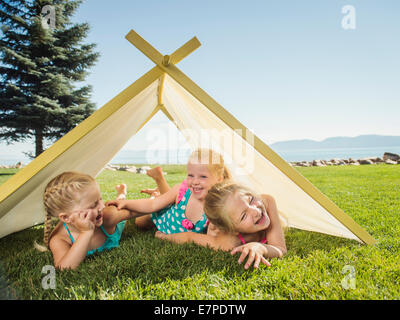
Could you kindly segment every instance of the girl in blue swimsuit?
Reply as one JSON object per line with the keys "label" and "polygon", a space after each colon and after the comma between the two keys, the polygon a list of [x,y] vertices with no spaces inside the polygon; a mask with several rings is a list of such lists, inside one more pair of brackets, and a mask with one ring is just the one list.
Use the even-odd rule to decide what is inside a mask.
{"label": "girl in blue swimsuit", "polygon": [[[164,177],[160,167],[154,168],[146,173],[157,182],[158,188],[159,196],[150,198],[156,203],[162,201],[167,202],[167,205],[160,210],[151,211],[151,209],[142,207],[143,200],[149,200],[151,199],[129,200],[114,201],[109,204],[115,204],[121,209],[126,209],[142,213],[145,211],[153,213],[136,218],[135,222],[139,228],[148,228],[156,226],[158,230],[164,233],[169,234],[188,232],[203,233],[214,228],[209,224],[203,208],[205,198],[210,188],[215,184],[231,177],[230,173],[225,166],[222,156],[210,149],[197,149],[190,155],[187,167],[187,179],[180,184],[170,189]],[[150,193],[155,190],[148,191],[147,189],[146,193]]]}
{"label": "girl in blue swimsuit", "polygon": [[[44,239],[45,246],[35,244],[36,248],[42,251],[50,249],[53,255],[55,267],[62,269],[75,269],[87,256],[117,247],[127,219],[134,217],[134,213],[125,210],[119,211],[113,206],[105,207],[96,181],[92,176],[77,172],[64,172],[51,180],[46,187],[43,198],[46,215],[45,216]],[[120,185],[116,187],[118,194],[117,199],[124,199],[126,194],[126,185]],[[52,231],[51,224],[52,217],[59,218],[60,222]]]}

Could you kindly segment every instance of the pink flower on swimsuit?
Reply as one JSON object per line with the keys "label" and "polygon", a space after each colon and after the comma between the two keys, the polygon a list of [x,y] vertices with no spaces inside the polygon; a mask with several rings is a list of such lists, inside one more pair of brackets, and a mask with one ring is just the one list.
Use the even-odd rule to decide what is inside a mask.
{"label": "pink flower on swimsuit", "polygon": [[188,188],[188,186],[186,180],[184,180],[181,185],[178,192],[178,195],[176,203],[177,204],[182,200]]}
{"label": "pink flower on swimsuit", "polygon": [[187,219],[183,219],[181,222],[182,226],[186,229],[189,230],[193,229],[193,223],[191,222]]}

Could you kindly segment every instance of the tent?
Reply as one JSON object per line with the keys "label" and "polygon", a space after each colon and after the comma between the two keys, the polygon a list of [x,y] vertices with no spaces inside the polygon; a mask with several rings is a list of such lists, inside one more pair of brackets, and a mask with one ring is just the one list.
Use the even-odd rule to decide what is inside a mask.
{"label": "tent", "polygon": [[222,154],[228,167],[238,181],[250,187],[257,192],[271,194],[276,200],[280,215],[289,227],[353,239],[366,244],[372,244],[376,241],[360,226],[297,171],[293,168],[182,72],[175,65],[201,45],[195,36],[172,54],[164,56],[135,32],[131,30],[125,37],[157,65],[85,120],[16,174],[0,186],[0,238],[13,233],[43,222],[44,214],[42,199],[44,188],[50,179],[62,172],[72,170],[84,172],[96,176],[134,134],[138,131],[160,110],[177,126],[192,148],[204,147],[204,140],[214,149]]}

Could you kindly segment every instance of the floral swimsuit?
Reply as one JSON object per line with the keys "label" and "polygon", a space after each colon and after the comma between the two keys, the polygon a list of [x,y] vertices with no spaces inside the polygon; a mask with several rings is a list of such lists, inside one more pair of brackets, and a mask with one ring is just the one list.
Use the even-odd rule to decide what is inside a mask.
{"label": "floral swimsuit", "polygon": [[172,205],[152,214],[152,220],[156,226],[158,230],[166,234],[171,234],[175,233],[188,232],[190,231],[198,233],[205,233],[207,229],[208,223],[207,218],[203,212],[201,219],[195,223],[187,219],[185,212],[188,201],[191,195],[191,192],[188,187],[185,180],[180,186],[178,198],[175,204]]}

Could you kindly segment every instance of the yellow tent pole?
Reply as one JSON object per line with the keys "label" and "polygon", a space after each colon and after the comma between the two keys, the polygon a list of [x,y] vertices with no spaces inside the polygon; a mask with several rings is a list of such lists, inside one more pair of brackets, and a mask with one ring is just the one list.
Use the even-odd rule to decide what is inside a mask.
{"label": "yellow tent pole", "polygon": [[174,65],[181,61],[181,60],[201,46],[201,44],[197,38],[193,37],[192,39],[187,42],[173,53],[171,54],[170,59],[170,64],[174,64]]}
{"label": "yellow tent pole", "polygon": [[176,125],[176,123],[172,116],[171,115],[165,107],[164,105],[160,105],[160,110],[166,115],[168,119]]}
{"label": "yellow tent pole", "polygon": [[158,102],[157,111],[160,110],[166,115],[168,119],[176,125],[176,124],[173,118],[170,114],[165,107],[163,103],[163,95],[165,78],[165,74],[163,74],[160,78],[160,83],[158,89]]}
{"label": "yellow tent pole", "polygon": [[[135,31],[131,30],[125,37],[129,42],[134,43],[137,48],[154,62],[158,65],[163,65],[164,60],[164,56],[160,53],[149,43],[145,40],[138,34]],[[176,64],[189,54],[198,48],[201,44],[196,37],[194,37],[186,43],[169,56],[168,62],[171,66]]]}
{"label": "yellow tent pole", "polygon": [[164,74],[160,77],[159,81],[158,92],[157,94],[158,98],[158,105],[163,105],[163,101],[162,97],[164,88],[165,74]]}
{"label": "yellow tent pole", "polygon": [[211,97],[173,64],[169,63],[166,67],[163,63],[163,56],[152,46],[135,32],[132,29],[125,38],[138,48],[143,53],[197,99],[206,107],[232,129],[236,131],[246,142],[250,143],[254,140],[254,148],[267,159],[312,198],[330,213],[362,241],[367,244],[373,244],[377,241],[372,237],[350,217],[303,176],[278,155],[260,139],[250,131]]}
{"label": "yellow tent pole", "polygon": [[138,129],[136,132],[136,133],[140,131],[153,117],[159,110],[160,112],[160,108],[158,105],[153,111],[143,123]]}

